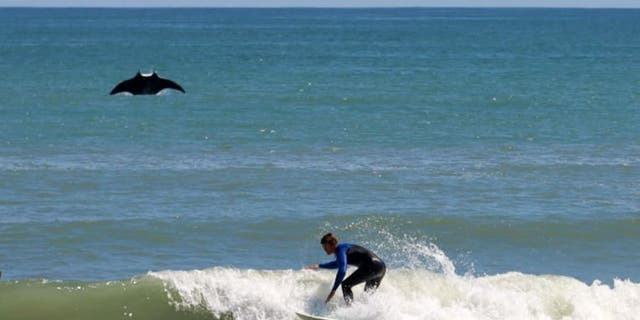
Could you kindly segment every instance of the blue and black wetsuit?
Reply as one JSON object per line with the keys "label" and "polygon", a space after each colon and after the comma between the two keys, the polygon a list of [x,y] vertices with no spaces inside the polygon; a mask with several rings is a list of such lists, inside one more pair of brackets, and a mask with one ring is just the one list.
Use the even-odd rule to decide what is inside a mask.
{"label": "blue and black wetsuit", "polygon": [[[373,291],[379,286],[386,272],[386,267],[383,261],[379,257],[369,250],[357,245],[346,243],[338,245],[335,252],[336,260],[328,263],[320,264],[318,267],[328,269],[338,269],[334,284],[332,290],[336,290],[341,284],[345,301],[349,304],[353,299],[352,287],[360,283],[365,282],[365,291]],[[347,279],[344,279],[346,273],[347,265],[352,265],[359,268],[351,274]]]}

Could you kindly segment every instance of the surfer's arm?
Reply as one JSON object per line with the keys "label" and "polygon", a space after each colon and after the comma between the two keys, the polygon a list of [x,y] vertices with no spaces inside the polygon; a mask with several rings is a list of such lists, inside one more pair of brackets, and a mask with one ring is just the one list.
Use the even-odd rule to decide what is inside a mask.
{"label": "surfer's arm", "polygon": [[338,271],[336,275],[336,276],[332,290],[332,292],[335,292],[340,285],[344,278],[346,274],[347,264],[347,252],[346,248],[343,249],[338,251],[336,255],[336,261],[333,261],[336,263]]}
{"label": "surfer's arm", "polygon": [[325,300],[325,304],[329,302],[333,297],[335,294],[335,290],[332,290]]}
{"label": "surfer's arm", "polygon": [[329,262],[326,263],[320,264],[319,263],[318,267],[324,269],[337,269],[339,265],[337,260]]}
{"label": "surfer's arm", "polygon": [[331,291],[325,300],[325,303],[328,303],[333,297],[338,287],[339,287],[345,276],[346,272],[347,265],[346,248],[341,249],[343,250],[339,250],[336,254],[336,261],[327,264],[333,266],[338,269],[335,280],[334,284]]}

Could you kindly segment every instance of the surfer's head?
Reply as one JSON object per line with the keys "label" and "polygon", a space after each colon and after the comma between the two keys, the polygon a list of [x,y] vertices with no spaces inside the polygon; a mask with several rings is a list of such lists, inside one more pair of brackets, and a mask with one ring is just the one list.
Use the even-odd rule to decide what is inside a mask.
{"label": "surfer's head", "polygon": [[325,252],[329,255],[335,253],[336,248],[338,244],[338,238],[336,237],[331,233],[326,233],[321,239],[321,244]]}

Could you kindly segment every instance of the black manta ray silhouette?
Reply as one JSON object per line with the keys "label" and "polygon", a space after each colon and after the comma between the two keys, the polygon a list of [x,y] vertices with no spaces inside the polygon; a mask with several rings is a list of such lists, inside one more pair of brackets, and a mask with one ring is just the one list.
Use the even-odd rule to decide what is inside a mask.
{"label": "black manta ray silhouette", "polygon": [[151,74],[143,74],[139,71],[133,78],[123,81],[114,87],[114,88],[109,94],[112,95],[123,92],[127,92],[136,95],[153,95],[165,89],[174,89],[185,93],[184,89],[176,83],[170,80],[159,77],[156,71]]}

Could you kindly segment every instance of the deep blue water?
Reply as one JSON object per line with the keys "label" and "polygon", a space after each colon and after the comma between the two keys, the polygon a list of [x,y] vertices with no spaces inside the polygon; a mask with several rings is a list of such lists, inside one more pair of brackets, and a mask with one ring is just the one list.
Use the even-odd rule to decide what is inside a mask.
{"label": "deep blue water", "polygon": [[[0,9],[0,115],[0,267],[4,279],[40,279],[107,280],[128,278],[152,270],[190,270],[218,266],[245,269],[295,269],[324,258],[317,241],[325,231],[335,231],[345,240],[377,248],[394,268],[405,267],[405,260],[395,257],[398,239],[412,238],[418,243],[434,243],[455,264],[457,273],[498,274],[510,271],[571,276],[589,283],[596,279],[609,283],[615,278],[640,280],[640,43],[640,10],[487,9]],[[108,96],[114,85],[141,70],[155,70],[185,87],[187,94],[171,92],[155,96]]]}

